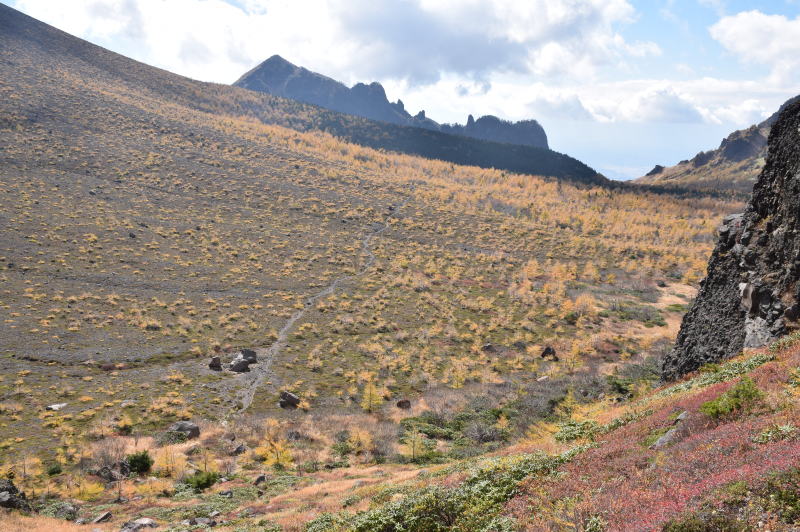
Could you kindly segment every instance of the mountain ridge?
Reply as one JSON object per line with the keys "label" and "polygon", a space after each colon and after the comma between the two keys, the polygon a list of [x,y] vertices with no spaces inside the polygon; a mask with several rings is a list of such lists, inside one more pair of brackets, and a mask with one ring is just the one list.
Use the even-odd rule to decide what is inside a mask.
{"label": "mountain ridge", "polygon": [[710,188],[749,193],[764,166],[767,150],[767,141],[771,128],[782,111],[796,101],[800,100],[800,95],[785,101],[778,110],[762,122],[731,133],[722,140],[718,148],[697,153],[693,158],[681,161],[676,165],[669,167],[658,165],[642,177],[635,179],[634,183],[640,184],[681,186],[687,188]]}
{"label": "mountain ridge", "polygon": [[375,120],[497,142],[544,148],[549,148],[545,131],[537,121],[532,119],[515,122],[506,121],[492,115],[481,116],[477,120],[470,114],[465,125],[455,124],[440,124],[427,117],[424,110],[412,116],[406,109],[403,101],[390,102],[382,85],[377,82],[357,83],[351,88],[340,82],[301,66],[295,65],[279,55],[273,55],[241,76],[233,85],[240,87],[285,97],[337,111]]}

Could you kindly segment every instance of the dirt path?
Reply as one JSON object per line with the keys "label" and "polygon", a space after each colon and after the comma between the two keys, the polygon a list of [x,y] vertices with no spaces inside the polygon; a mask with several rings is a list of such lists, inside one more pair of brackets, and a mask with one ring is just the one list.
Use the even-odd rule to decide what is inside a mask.
{"label": "dirt path", "polygon": [[272,363],[276,356],[282,349],[286,347],[289,335],[297,321],[304,317],[309,310],[320,300],[332,294],[343,283],[364,275],[376,261],[376,257],[370,248],[372,240],[389,228],[389,221],[403,208],[410,202],[413,196],[409,196],[389,214],[383,224],[368,234],[362,239],[361,248],[367,259],[360,269],[355,274],[339,277],[334,280],[324,289],[308,298],[304,304],[303,308],[298,310],[290,317],[277,334],[277,338],[270,347],[256,349],[259,364],[251,367],[251,372],[243,374],[244,380],[244,388],[239,397],[239,408],[231,412],[231,415],[244,413],[252,404],[257,390],[269,376],[272,383],[276,384],[277,377],[271,369]]}

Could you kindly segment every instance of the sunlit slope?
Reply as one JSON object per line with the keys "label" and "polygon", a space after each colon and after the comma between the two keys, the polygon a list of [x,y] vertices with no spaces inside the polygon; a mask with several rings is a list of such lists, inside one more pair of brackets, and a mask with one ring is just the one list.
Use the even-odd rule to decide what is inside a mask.
{"label": "sunlit slope", "polygon": [[[387,393],[380,397],[418,396],[427,390],[535,379],[543,345],[554,345],[566,363],[545,363],[540,371],[567,372],[613,364],[626,357],[643,355],[670,340],[673,326],[704,268],[718,217],[738,206],[704,198],[685,199],[585,186],[379,151],[343,142],[330,135],[263,124],[256,116],[290,125],[309,123],[317,109],[227,87],[198,83],[135,63],[42,26],[3,7],[0,55],[0,217],[0,343],[2,400],[30,402],[19,412],[3,412],[9,454],[62,435],[65,426],[82,432],[105,423],[108,405],[127,404],[133,421],[145,431],[176,418],[228,415],[243,408],[240,399],[253,381],[253,411],[273,410],[280,390],[295,390],[310,408],[358,409],[366,382]],[[270,348],[283,331],[286,344],[271,352],[260,381],[207,369],[208,357],[242,347]],[[68,402],[57,423],[41,413],[46,404]]]}

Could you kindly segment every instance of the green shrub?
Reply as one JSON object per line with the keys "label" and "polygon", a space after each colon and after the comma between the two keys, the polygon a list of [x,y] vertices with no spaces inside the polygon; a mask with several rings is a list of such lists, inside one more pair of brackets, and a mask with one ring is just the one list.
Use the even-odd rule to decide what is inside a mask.
{"label": "green shrub", "polygon": [[763,393],[757,387],[750,377],[744,377],[738,383],[716,398],[701,404],[700,411],[709,416],[715,419],[727,416],[733,413],[751,406],[763,397]]}
{"label": "green shrub", "polygon": [[166,431],[160,435],[157,441],[157,445],[164,446],[178,444],[186,442],[188,439],[186,434],[182,432],[176,431]]}
{"label": "green shrub", "polygon": [[767,482],[759,491],[765,502],[764,503],[766,509],[778,515],[783,522],[794,524],[800,522],[800,469],[792,469],[772,476]]}
{"label": "green shrub", "polygon": [[795,436],[797,432],[797,427],[790,423],[785,425],[780,425],[774,424],[767,428],[758,435],[751,439],[756,443],[765,444],[770,442],[783,440],[791,438]]}
{"label": "green shrub", "polygon": [[149,454],[148,450],[142,450],[142,451],[130,454],[126,458],[131,471],[137,474],[144,474],[149,472],[154,462],[153,458]]}
{"label": "green shrub", "polygon": [[575,421],[571,420],[559,425],[559,430],[554,436],[554,440],[561,442],[567,442],[585,438],[593,439],[595,434],[601,432],[601,427],[596,422],[591,420],[583,421]]}
{"label": "green shrub", "polygon": [[651,398],[661,398],[692,389],[696,387],[703,387],[726,381],[750,371],[774,359],[774,355],[759,354],[740,362],[729,362],[725,364],[717,371],[702,374],[694,378],[689,380],[664,389],[656,394]]}
{"label": "green shrub", "polygon": [[661,530],[664,532],[746,532],[750,530],[749,525],[732,517],[724,515],[704,515],[692,514],[679,519],[668,521]]}
{"label": "green shrub", "polygon": [[188,477],[184,480],[184,483],[191,487],[197,493],[201,492],[210,487],[218,481],[220,477],[219,473],[213,472],[196,472],[196,473]]}
{"label": "green shrub", "polygon": [[617,375],[609,375],[605,378],[612,393],[623,396],[627,396],[632,393],[632,388],[634,383],[632,379],[621,377]]}
{"label": "green shrub", "polygon": [[343,519],[338,515],[330,513],[323,513],[305,525],[305,532],[328,532],[332,530],[337,530],[344,525]]}
{"label": "green shrub", "polygon": [[61,474],[63,471],[62,466],[58,463],[53,463],[47,467],[47,475],[50,476],[55,476]]}
{"label": "green shrub", "polygon": [[515,530],[514,522],[500,515],[503,505],[517,493],[519,483],[528,477],[545,475],[554,472],[558,466],[570,460],[577,454],[592,446],[577,447],[557,456],[550,456],[540,453],[490,459],[482,462],[480,467],[475,467],[463,483],[454,487],[430,486],[409,493],[401,499],[390,501],[372,510],[356,515],[348,524],[348,530],[360,532],[434,532],[447,530],[492,531],[508,531]]}
{"label": "green shrub", "polygon": [[770,352],[774,353],[786,349],[795,345],[800,341],[800,331],[791,334],[783,337],[776,341],[772,343],[769,347]]}

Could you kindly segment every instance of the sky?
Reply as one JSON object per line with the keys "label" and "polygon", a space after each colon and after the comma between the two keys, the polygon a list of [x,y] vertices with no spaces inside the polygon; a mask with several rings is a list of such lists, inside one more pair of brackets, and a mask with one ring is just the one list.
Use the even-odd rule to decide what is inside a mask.
{"label": "sky", "polygon": [[8,5],[70,33],[130,57],[196,79],[229,84],[273,54],[346,83],[380,81],[391,100],[401,99],[412,114],[424,109],[427,116],[439,122],[465,122],[468,115],[492,114],[510,120],[536,118],[547,131],[551,148],[576,157],[610,177],[620,179],[639,177],[657,164],[672,165],[702,150],[715,148],[726,134],[765,119],[789,98],[800,93],[800,0],[164,0],[0,0]]}

